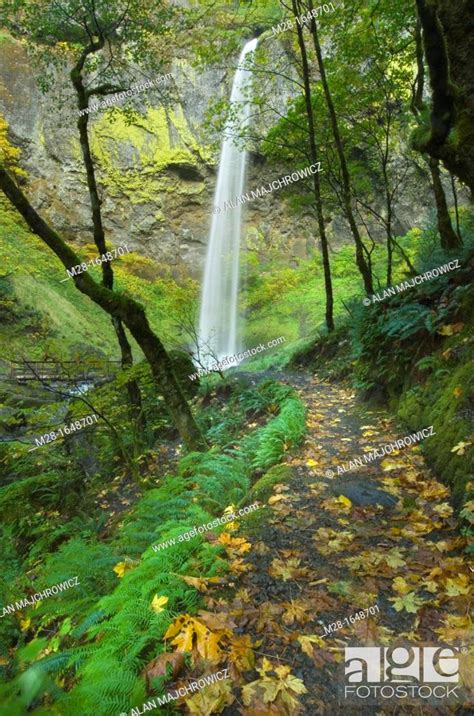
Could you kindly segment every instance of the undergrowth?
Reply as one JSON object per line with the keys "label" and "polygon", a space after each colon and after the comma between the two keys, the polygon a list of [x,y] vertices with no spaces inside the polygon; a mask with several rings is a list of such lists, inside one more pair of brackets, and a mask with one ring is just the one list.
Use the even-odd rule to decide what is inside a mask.
{"label": "undergrowth", "polygon": [[[69,589],[66,596],[44,600],[38,608],[26,608],[21,614],[4,616],[1,623],[3,683],[0,687],[0,694],[9,715],[18,716],[27,711],[38,716],[54,713],[71,716],[81,713],[94,713],[98,716],[111,716],[145,701],[145,682],[140,673],[145,665],[165,649],[163,637],[170,622],[182,613],[195,613],[200,605],[199,593],[179,575],[208,577],[225,574],[228,568],[223,545],[208,542],[200,535],[178,542],[178,537],[192,528],[222,515],[227,507],[245,502],[255,475],[279,462],[286,452],[298,444],[304,434],[304,408],[292,389],[271,381],[265,381],[255,389],[234,390],[231,398],[237,410],[228,418],[227,433],[221,437],[232,441],[224,448],[216,447],[205,453],[190,453],[179,461],[175,474],[165,476],[157,487],[146,492],[124,518],[115,536],[106,543],[91,534],[72,538],[62,543],[57,552],[46,557],[34,586],[35,591],[77,575],[81,586]],[[2,580],[2,602],[6,604],[28,591],[28,578],[16,576],[8,585]],[[158,614],[150,608],[154,595],[169,597],[165,609]],[[271,418],[265,425],[249,430],[246,421],[257,416]],[[8,559],[12,575],[16,575],[19,566],[16,552],[13,547]],[[177,541],[174,545],[155,551],[152,547],[173,538]],[[7,647],[16,640],[18,647],[11,659]],[[120,580],[113,572],[114,565],[123,576]],[[235,412],[241,417],[240,427],[235,422]]]}

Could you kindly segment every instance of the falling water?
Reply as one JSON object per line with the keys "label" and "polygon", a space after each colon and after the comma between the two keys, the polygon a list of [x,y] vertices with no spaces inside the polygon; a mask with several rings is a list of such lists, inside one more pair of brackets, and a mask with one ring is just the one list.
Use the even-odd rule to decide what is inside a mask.
{"label": "falling water", "polygon": [[199,330],[199,343],[201,354],[208,357],[203,362],[212,363],[216,357],[218,359],[235,354],[238,349],[237,322],[237,303],[239,283],[239,266],[241,223],[241,204],[224,212],[224,202],[234,200],[243,193],[247,155],[247,151],[237,148],[232,139],[249,122],[251,73],[243,67],[246,55],[255,50],[258,41],[256,38],[246,43],[241,53],[231,92],[231,115],[225,126],[220,158],[217,182],[214,199],[214,213],[209,237],[202,290]]}

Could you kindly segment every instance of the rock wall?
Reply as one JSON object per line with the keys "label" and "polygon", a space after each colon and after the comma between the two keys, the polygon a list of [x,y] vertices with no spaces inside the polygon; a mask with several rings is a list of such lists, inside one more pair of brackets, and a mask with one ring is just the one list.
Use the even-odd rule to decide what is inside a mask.
{"label": "rock wall", "polygon": [[[107,239],[115,245],[127,243],[129,248],[168,266],[186,267],[191,275],[200,277],[209,229],[219,150],[219,139],[204,128],[206,113],[216,100],[229,98],[234,69],[210,69],[199,73],[183,59],[176,59],[171,68],[174,101],[161,102],[157,90],[149,90],[145,100],[136,94],[134,101],[139,113],[128,124],[125,112],[100,110],[90,115],[91,142],[97,165]],[[0,33],[0,110],[9,122],[12,139],[23,151],[23,164],[30,176],[28,191],[35,205],[67,239],[81,244],[91,242],[91,221],[84,168],[81,162],[75,115],[75,98],[69,90],[67,77],[57,80],[66,89],[61,100],[39,92],[24,45]],[[247,245],[258,249],[264,260],[267,247],[277,247],[291,266],[315,246],[315,219],[311,212],[297,219],[287,209],[283,189],[246,206],[244,234]],[[425,216],[429,202],[427,188],[404,198],[398,212],[400,233]],[[260,155],[251,153],[247,181],[248,189],[256,188],[282,175],[275,168],[269,169]],[[337,217],[329,223],[329,234],[333,247],[347,240],[347,226]],[[283,103],[291,90],[280,84],[278,100]]]}

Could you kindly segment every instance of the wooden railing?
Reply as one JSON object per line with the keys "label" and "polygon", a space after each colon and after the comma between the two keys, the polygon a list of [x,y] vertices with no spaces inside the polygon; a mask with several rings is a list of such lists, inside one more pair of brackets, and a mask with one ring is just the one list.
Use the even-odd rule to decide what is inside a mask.
{"label": "wooden railing", "polygon": [[62,382],[90,381],[94,382],[113,378],[120,368],[120,361],[94,360],[96,361],[63,361],[59,362],[53,361],[13,361],[9,371],[1,377],[5,380],[20,383],[25,383],[29,381]]}

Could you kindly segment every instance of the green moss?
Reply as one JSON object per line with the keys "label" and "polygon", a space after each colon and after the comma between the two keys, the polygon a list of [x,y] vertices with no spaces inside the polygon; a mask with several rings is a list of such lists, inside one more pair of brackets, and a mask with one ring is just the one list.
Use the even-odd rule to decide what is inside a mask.
{"label": "green moss", "polygon": [[[119,108],[102,112],[96,116],[91,134],[91,146],[102,172],[101,179],[112,196],[121,196],[124,192],[132,203],[150,203],[156,205],[159,195],[164,192],[183,194],[193,194],[203,192],[205,187],[203,182],[187,182],[173,176],[159,176],[169,165],[184,164],[197,168],[199,161],[209,161],[208,152],[198,144],[187,123],[181,107],[174,111],[166,110],[162,107],[151,107],[142,115],[136,115],[131,123],[126,113]],[[123,171],[123,166],[128,166],[127,170]]]}
{"label": "green moss", "polygon": [[[471,426],[467,418],[470,392],[473,388],[474,360],[470,359],[460,364],[447,374],[444,369],[438,369],[426,383],[412,388],[402,395],[399,405],[398,414],[411,429],[416,430],[433,424],[436,434],[423,443],[423,450],[437,475],[451,488],[455,507],[459,508],[466,499],[466,484],[472,476],[474,469],[474,451],[469,447],[463,456],[450,451],[460,442],[468,440],[472,430]],[[459,398],[454,397],[459,388],[462,392]]]}
{"label": "green moss", "polygon": [[0,45],[3,45],[14,44],[14,41],[10,34],[3,30],[0,30]]}
{"label": "green moss", "polygon": [[245,502],[250,502],[255,500],[266,501],[268,500],[272,493],[273,486],[281,482],[287,481],[291,478],[292,472],[291,468],[287,465],[281,464],[274,466],[263,475],[252,487],[249,497]]}

